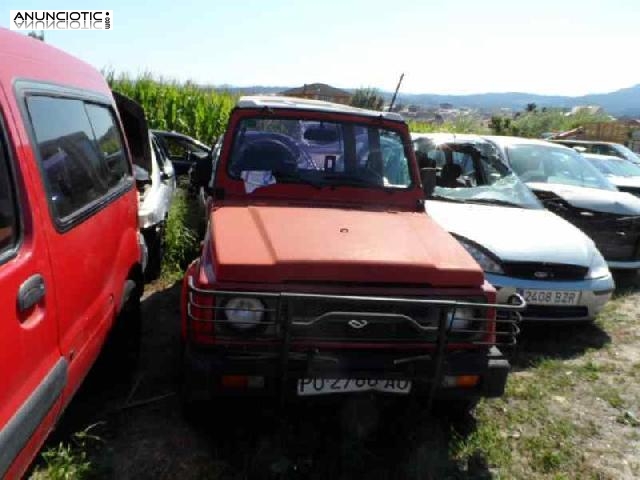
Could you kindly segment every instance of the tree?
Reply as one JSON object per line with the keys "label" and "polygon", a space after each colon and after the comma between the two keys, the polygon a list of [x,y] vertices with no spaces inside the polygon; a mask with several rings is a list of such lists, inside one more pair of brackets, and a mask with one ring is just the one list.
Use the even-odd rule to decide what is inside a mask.
{"label": "tree", "polygon": [[351,101],[352,106],[374,110],[382,110],[384,103],[384,99],[377,89],[368,87],[366,88],[360,88],[355,91]]}
{"label": "tree", "polygon": [[526,112],[535,112],[537,109],[537,105],[534,103],[528,103],[526,106]]}

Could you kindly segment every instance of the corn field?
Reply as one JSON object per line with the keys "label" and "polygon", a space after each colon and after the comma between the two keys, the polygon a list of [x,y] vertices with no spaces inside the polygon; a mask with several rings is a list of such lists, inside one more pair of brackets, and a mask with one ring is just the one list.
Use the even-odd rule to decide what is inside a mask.
{"label": "corn field", "polygon": [[236,97],[231,94],[203,88],[190,82],[180,83],[173,81],[169,82],[158,79],[149,74],[134,78],[124,75],[117,76],[112,72],[104,72],[105,78],[112,89],[133,99],[143,106],[150,128],[166,130],[174,130],[198,139],[205,143],[209,144],[225,130],[230,112],[236,101]]}

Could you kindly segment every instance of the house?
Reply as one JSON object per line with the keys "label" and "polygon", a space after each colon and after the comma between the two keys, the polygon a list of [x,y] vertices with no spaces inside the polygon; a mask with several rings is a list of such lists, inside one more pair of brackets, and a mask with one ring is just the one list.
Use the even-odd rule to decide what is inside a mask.
{"label": "house", "polygon": [[302,86],[286,90],[280,93],[280,95],[302,98],[320,100],[343,104],[350,104],[352,96],[349,92],[321,83],[314,83],[312,84],[306,84]]}

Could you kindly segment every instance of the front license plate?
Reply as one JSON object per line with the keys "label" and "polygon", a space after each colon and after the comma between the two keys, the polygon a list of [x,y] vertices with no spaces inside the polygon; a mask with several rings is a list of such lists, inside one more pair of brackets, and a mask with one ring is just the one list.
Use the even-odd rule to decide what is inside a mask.
{"label": "front license plate", "polygon": [[577,305],[580,299],[580,291],[566,291],[544,290],[535,290],[523,289],[525,290],[517,290],[523,297],[527,304],[536,305]]}
{"label": "front license plate", "polygon": [[409,380],[391,380],[369,379],[342,379],[320,378],[303,378],[298,380],[298,395],[301,396],[359,392],[372,391],[400,394],[407,394],[411,391],[412,382]]}

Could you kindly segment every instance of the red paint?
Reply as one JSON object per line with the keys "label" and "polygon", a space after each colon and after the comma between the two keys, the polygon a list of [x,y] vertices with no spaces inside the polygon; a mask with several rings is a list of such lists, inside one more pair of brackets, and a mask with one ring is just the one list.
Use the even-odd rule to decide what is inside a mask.
{"label": "red paint", "polygon": [[[24,225],[24,237],[15,257],[0,265],[0,304],[2,308],[0,327],[0,429],[4,427],[61,357],[68,359],[67,383],[61,396],[10,469],[9,477],[19,477],[29,465],[64,407],[70,400],[94,362],[113,323],[127,277],[139,262],[137,235],[137,201],[134,187],[97,213],[65,233],[58,232],[53,223],[41,174],[37,166],[36,147],[29,139],[29,126],[20,109],[21,99],[15,97],[14,84],[17,79],[79,89],[110,99],[115,110],[110,91],[101,74],[86,64],[40,41],[0,29],[0,109],[8,138],[19,197],[18,202]],[[19,313],[16,304],[18,287],[33,274],[42,274],[46,288],[45,300],[27,312]]]}

